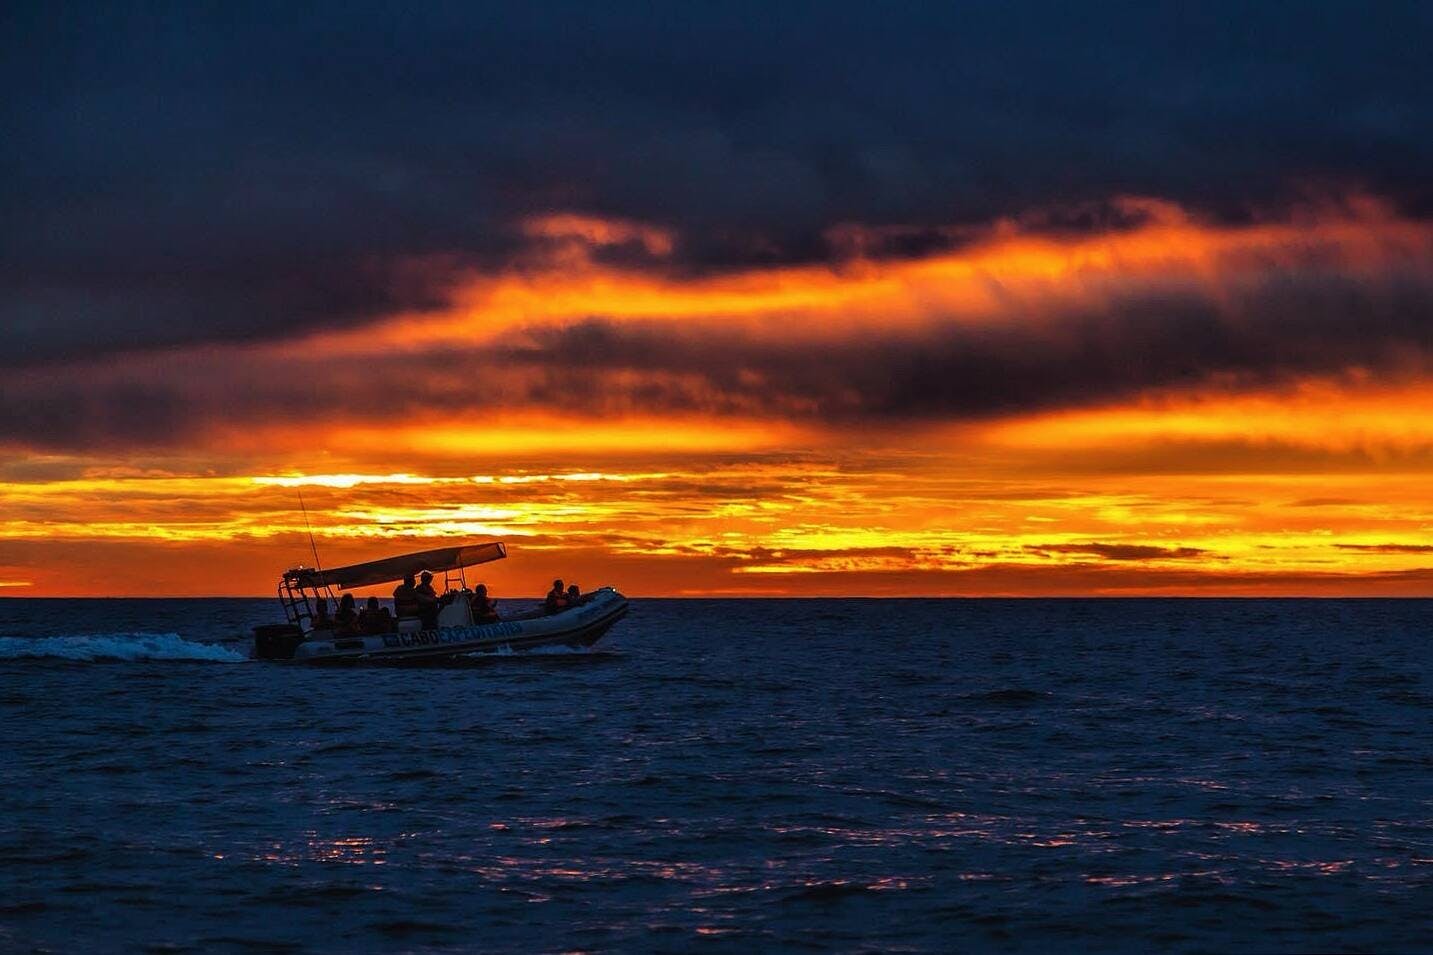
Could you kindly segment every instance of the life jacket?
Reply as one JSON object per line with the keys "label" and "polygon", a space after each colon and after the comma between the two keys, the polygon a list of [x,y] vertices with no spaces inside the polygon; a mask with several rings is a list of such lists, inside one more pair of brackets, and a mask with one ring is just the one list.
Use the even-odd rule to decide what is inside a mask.
{"label": "life jacket", "polygon": [[419,599],[416,587],[401,583],[395,590],[393,594],[395,614],[399,617],[416,617],[419,612]]}
{"label": "life jacket", "polygon": [[473,618],[477,621],[489,621],[497,619],[496,602],[490,598],[473,595],[470,599],[470,605]]}
{"label": "life jacket", "polygon": [[360,627],[365,634],[380,634],[389,632],[392,627],[392,618],[387,608],[381,607],[377,610],[371,611],[365,609],[360,615]]}

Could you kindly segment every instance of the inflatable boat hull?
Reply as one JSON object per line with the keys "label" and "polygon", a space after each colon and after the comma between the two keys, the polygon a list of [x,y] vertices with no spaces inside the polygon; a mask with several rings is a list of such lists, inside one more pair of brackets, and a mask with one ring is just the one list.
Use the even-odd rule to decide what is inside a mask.
{"label": "inflatable boat hull", "polygon": [[586,647],[595,644],[627,612],[627,600],[610,587],[595,592],[580,606],[549,615],[516,618],[487,624],[361,636],[310,637],[293,648],[292,661],[305,663],[394,662],[482,653],[506,653],[548,646]]}

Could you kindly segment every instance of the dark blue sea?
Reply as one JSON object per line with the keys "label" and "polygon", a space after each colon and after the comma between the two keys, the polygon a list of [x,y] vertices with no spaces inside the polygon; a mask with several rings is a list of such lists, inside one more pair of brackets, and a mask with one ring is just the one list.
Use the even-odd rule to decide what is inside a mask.
{"label": "dark blue sea", "polygon": [[634,601],[632,612],[594,651],[502,656],[420,668],[313,669],[245,660],[247,627],[275,619],[273,600],[71,601],[0,600],[0,950],[211,952],[908,951],[1433,952],[1433,601],[1097,600]]}

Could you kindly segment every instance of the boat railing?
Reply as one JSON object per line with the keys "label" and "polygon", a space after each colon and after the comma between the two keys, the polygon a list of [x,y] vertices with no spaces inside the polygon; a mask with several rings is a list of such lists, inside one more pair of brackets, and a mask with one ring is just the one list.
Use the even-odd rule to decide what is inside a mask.
{"label": "boat railing", "polygon": [[286,574],[277,588],[278,597],[289,622],[299,627],[305,632],[311,631],[314,617],[313,609],[309,601],[307,592],[300,586],[295,585]]}

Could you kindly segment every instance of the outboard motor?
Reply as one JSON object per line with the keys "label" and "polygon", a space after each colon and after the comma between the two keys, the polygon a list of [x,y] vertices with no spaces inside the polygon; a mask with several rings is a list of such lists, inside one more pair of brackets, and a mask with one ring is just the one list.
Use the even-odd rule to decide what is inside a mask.
{"label": "outboard motor", "polygon": [[303,641],[303,632],[296,624],[284,624],[262,625],[254,628],[255,658],[267,660],[289,660],[293,658],[296,647]]}

